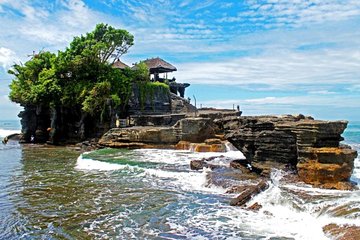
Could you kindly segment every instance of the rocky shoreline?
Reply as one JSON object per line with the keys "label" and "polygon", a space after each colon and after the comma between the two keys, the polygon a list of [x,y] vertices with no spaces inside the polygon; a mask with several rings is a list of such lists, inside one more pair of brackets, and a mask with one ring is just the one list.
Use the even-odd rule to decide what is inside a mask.
{"label": "rocky shoreline", "polygon": [[[343,140],[341,136],[347,125],[347,121],[325,121],[315,120],[311,117],[287,115],[283,116],[253,116],[249,117],[235,116],[228,116],[216,119],[206,118],[184,118],[172,127],[146,127],[114,128],[104,134],[98,144],[103,147],[136,148],[159,147],[174,148],[180,150],[191,150],[199,152],[226,152],[226,141],[228,141],[245,155],[247,161],[253,169],[257,169],[260,176],[268,176],[272,168],[291,170],[305,183],[318,187],[333,189],[350,189],[354,186],[348,181],[354,166],[354,160],[357,156],[357,152],[349,147],[339,143]],[[208,163],[193,163],[193,165],[215,167]]]}
{"label": "rocky shoreline", "polygon": [[[189,116],[179,120],[174,126],[137,126],[122,128],[112,128],[99,139],[94,139],[78,143],[77,147],[87,151],[102,148],[126,148],[130,149],[149,148],[187,150],[198,152],[224,152],[236,149],[242,152],[245,159],[234,159],[230,161],[223,156],[191,160],[189,168],[193,171],[206,171],[206,181],[209,186],[217,186],[227,189],[226,193],[232,196],[229,205],[240,207],[250,211],[260,211],[262,207],[261,203],[251,201],[256,195],[269,188],[271,184],[271,176],[275,169],[284,173],[283,181],[293,184],[309,184],[315,187],[340,190],[354,190],[355,185],[349,181],[354,167],[354,160],[357,156],[357,152],[349,147],[340,143],[343,139],[341,135],[347,127],[347,121],[322,121],[301,115],[267,116],[239,116],[234,111],[233,115],[209,114],[193,117]],[[341,239],[355,239],[351,236],[358,236],[359,228],[354,226],[330,224],[325,226],[323,230],[327,235]],[[224,161],[228,164],[218,164]],[[346,235],[341,235],[342,231]]]}
{"label": "rocky shoreline", "polygon": [[[137,126],[121,128],[112,128],[100,138],[82,142],[77,146],[90,150],[107,147],[114,148],[127,148],[131,149],[144,148],[167,148],[181,150],[191,150],[197,152],[225,152],[229,146],[228,143],[243,153],[246,159],[244,160],[239,159],[230,163],[229,168],[239,169],[241,174],[246,178],[249,173],[260,178],[268,178],[272,169],[281,169],[291,172],[300,181],[321,188],[350,190],[355,186],[349,181],[354,165],[354,160],[357,156],[357,152],[349,147],[340,143],[343,139],[341,135],[347,127],[347,121],[322,121],[301,115],[267,116],[242,116],[236,111],[211,111],[199,112],[198,117],[188,116],[179,120],[174,126]],[[201,161],[192,161],[190,168],[200,170],[206,167],[213,169],[217,165],[206,159]]]}

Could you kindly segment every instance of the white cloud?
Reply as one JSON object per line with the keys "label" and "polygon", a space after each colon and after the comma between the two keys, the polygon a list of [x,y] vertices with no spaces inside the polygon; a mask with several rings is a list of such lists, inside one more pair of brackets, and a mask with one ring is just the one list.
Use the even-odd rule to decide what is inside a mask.
{"label": "white cloud", "polygon": [[0,47],[0,63],[4,69],[5,69],[9,67],[17,60],[16,53],[10,49],[4,47]]}
{"label": "white cloud", "polygon": [[53,11],[50,3],[43,7],[36,5],[28,1],[15,1],[3,0],[0,4],[2,4],[22,14],[20,16],[14,17],[9,13],[1,18],[3,28],[2,32],[10,36],[15,36],[19,41],[34,42],[42,44],[42,46],[64,46],[75,36],[90,31],[97,23],[110,21],[113,19],[105,14],[92,10],[81,0],[58,1],[56,7],[56,11]]}
{"label": "white cloud", "polygon": [[[239,57],[232,60],[208,62],[186,63],[178,65],[179,71],[177,74],[182,81],[198,84],[250,85],[254,84],[265,85],[278,89],[292,89],[298,86],[315,85],[319,86],[323,85],[328,86],[336,84],[355,84],[359,82],[360,76],[360,52],[355,50],[351,51],[328,51],[302,52],[278,52],[275,54],[268,54],[253,56]],[[313,89],[313,91],[319,91],[324,89]]]}
{"label": "white cloud", "polygon": [[[268,0],[256,1],[258,0],[247,0],[247,10],[242,10],[235,15],[222,17],[217,21],[222,22],[230,22],[230,23],[247,21],[248,20],[260,23],[261,26],[273,28],[285,25],[295,26],[296,27],[311,23],[321,23],[331,21],[341,21],[360,16],[360,1],[354,0],[320,0],[322,1],[314,0],[299,0],[295,1],[283,0],[276,1]],[[268,21],[263,21],[264,18]]]}
{"label": "white cloud", "polygon": [[309,94],[321,95],[325,95],[336,94],[336,92],[325,90],[319,90],[315,91],[309,91]]}

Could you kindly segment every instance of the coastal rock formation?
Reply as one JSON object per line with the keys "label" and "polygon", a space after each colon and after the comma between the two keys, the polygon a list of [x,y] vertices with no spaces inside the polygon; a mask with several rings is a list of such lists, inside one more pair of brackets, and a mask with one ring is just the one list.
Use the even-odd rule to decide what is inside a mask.
{"label": "coastal rock formation", "polygon": [[225,152],[226,150],[226,145],[227,141],[221,141],[220,139],[214,138],[216,139],[207,139],[203,142],[205,143],[193,143],[186,141],[181,141],[176,144],[175,148],[178,150],[191,150],[195,152]]}
{"label": "coastal rock formation", "polygon": [[[115,127],[116,117],[125,114],[136,114],[132,117],[134,124],[141,125],[173,125],[180,119],[185,118],[185,113],[181,114],[171,114],[171,101],[170,92],[161,88],[154,88],[149,94],[142,96],[139,87],[134,84],[132,94],[129,100],[129,104],[124,112],[116,109],[112,101],[108,101],[103,108],[103,114],[93,116],[83,111],[80,106],[67,107],[63,106],[49,107],[38,105],[26,105],[20,114],[23,136],[20,142],[49,143],[55,144],[62,143],[75,143],[94,138],[99,138],[107,131],[111,128]],[[181,98],[183,102],[187,100]],[[151,116],[143,114],[150,114]]]}
{"label": "coastal rock formation", "polygon": [[239,110],[222,109],[208,108],[200,108],[202,109],[198,109],[197,112],[198,117],[207,118],[209,118],[213,120],[218,119],[222,119],[226,117],[232,117],[241,116],[242,112]]}
{"label": "coastal rock formation", "polygon": [[128,110],[130,115],[154,115],[171,114],[171,101],[170,92],[159,88],[155,88],[154,90],[146,92],[147,94],[143,93],[138,85],[134,84],[133,87],[132,94],[129,100],[128,106]]}
{"label": "coastal rock formation", "polygon": [[259,168],[264,166],[286,168],[286,167],[297,168],[300,179],[307,183],[328,188],[343,188],[344,184],[337,183],[345,183],[349,180],[354,164],[354,160],[357,155],[356,151],[339,144],[343,139],[341,136],[347,125],[347,121],[323,121],[315,120],[311,117],[286,115],[287,116],[279,116],[229,117],[215,121],[226,134],[225,138],[243,153],[248,161],[253,165]]}
{"label": "coastal rock formation", "polygon": [[323,227],[323,229],[324,233],[328,236],[335,239],[340,240],[356,240],[360,239],[360,227],[355,225],[341,225],[333,224],[329,224]]}
{"label": "coastal rock formation", "polygon": [[171,109],[172,113],[195,113],[197,109],[196,108],[196,107],[191,104],[190,103],[188,100],[181,97],[173,93],[170,93],[171,99]]}
{"label": "coastal rock formation", "polygon": [[[307,148],[301,152],[302,157],[297,166],[299,176],[304,182],[318,186],[323,187],[330,188],[334,188],[349,189],[352,187],[348,184],[344,183],[349,180],[352,170],[354,166],[354,160],[357,155],[356,151],[346,148],[341,147],[337,148],[328,148],[324,147],[322,148]],[[303,156],[305,155],[309,156],[306,158]]]}
{"label": "coastal rock formation", "polygon": [[118,128],[114,128],[105,133],[99,141],[100,145],[108,147],[144,147],[147,145],[167,146],[176,144],[180,141],[185,141],[197,143],[202,142],[209,138],[214,138],[216,131],[216,127],[209,118],[187,118],[181,120],[175,125],[171,127],[142,127]]}
{"label": "coastal rock formation", "polygon": [[32,106],[28,105],[24,106],[24,110],[20,112],[18,116],[21,118],[22,131],[23,135],[20,141],[23,142],[45,142],[50,134],[47,131],[47,129],[50,125],[50,110],[41,106]]}
{"label": "coastal rock formation", "polygon": [[246,204],[252,197],[267,189],[269,187],[268,183],[264,180],[261,180],[260,182],[255,185],[246,186],[244,187],[239,195],[231,200],[230,205],[235,206],[242,206]]}

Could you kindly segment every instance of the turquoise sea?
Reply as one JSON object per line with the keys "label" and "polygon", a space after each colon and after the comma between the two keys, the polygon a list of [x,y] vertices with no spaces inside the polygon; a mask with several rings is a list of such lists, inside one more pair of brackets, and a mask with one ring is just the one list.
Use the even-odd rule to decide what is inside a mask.
{"label": "turquoise sea", "polygon": [[[250,201],[249,205],[258,202],[263,206],[258,213],[229,205],[229,199],[235,195],[225,194],[225,188],[215,186],[207,179],[212,170],[200,171],[189,171],[189,160],[221,155],[214,153],[196,153],[188,151],[160,150],[131,150],[105,149],[81,154],[75,148],[32,145],[20,145],[16,142],[11,141],[6,145],[0,145],[0,239],[234,239],[329,239],[322,231],[322,227],[330,223],[360,225],[360,191],[342,191],[318,189],[302,184],[292,184],[282,181],[284,172],[273,170],[269,189],[260,194]],[[351,122],[344,134],[345,142],[360,150],[360,122]],[[18,121],[0,121],[0,139],[9,134],[20,131]],[[232,159],[242,157],[241,153],[230,148],[224,160],[219,160],[219,164],[227,164]],[[358,158],[351,180],[360,185],[360,162]]]}

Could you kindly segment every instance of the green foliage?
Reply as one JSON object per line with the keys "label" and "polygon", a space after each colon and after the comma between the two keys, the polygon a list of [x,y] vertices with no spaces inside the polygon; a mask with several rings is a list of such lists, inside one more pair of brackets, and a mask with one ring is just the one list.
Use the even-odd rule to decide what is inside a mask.
{"label": "green foliage", "polygon": [[163,83],[150,83],[149,70],[144,62],[140,62],[133,70],[129,68],[121,71],[112,67],[114,60],[126,53],[133,44],[134,38],[127,30],[116,29],[106,24],[98,24],[92,32],[74,38],[66,49],[55,54],[48,52],[43,52],[36,55],[24,64],[15,64],[9,72],[15,77],[10,86],[10,100],[25,105],[33,105],[54,106],[75,107],[94,116],[104,117],[109,105],[114,106],[120,114],[126,112],[126,107],[131,96],[133,84],[138,84],[140,92],[140,101],[142,109],[147,98],[154,102],[155,92],[160,91],[169,92],[169,86]]}
{"label": "green foliage", "polygon": [[89,93],[85,98],[84,102],[82,103],[83,107],[82,109],[86,112],[93,114],[98,111],[102,111],[100,110],[105,107],[106,102],[111,92],[111,87],[110,83],[105,81],[106,82],[102,82],[96,83]]}
{"label": "green foliage", "polygon": [[53,62],[56,56],[49,52],[44,52],[34,56],[34,57],[29,61],[24,64],[15,64],[12,69],[8,71],[8,73],[14,75],[15,78],[10,85],[11,92],[9,96],[12,101],[25,105],[28,104],[35,104],[44,103],[52,100],[53,96],[58,97],[61,91],[57,84],[57,80],[55,76],[55,70],[53,67]]}
{"label": "green foliage", "polygon": [[116,29],[106,24],[97,24],[94,31],[74,38],[65,51],[59,51],[57,55],[49,52],[40,53],[35,56],[24,64],[15,64],[9,72],[15,77],[10,86],[11,91],[9,96],[12,101],[25,105],[58,105],[70,107],[75,107],[80,106],[82,110],[93,115],[97,115],[103,112],[106,104],[112,103],[123,111],[131,95],[133,81],[138,81],[133,77],[142,75],[137,71],[113,69],[111,65],[114,60],[127,52],[129,48],[133,45],[134,37],[127,30]]}
{"label": "green foliage", "polygon": [[135,65],[135,69],[133,70],[133,74],[132,76],[135,81],[140,82],[145,82],[150,81],[150,75],[149,70],[147,66],[144,62],[140,62]]}
{"label": "green foliage", "polygon": [[164,83],[156,82],[138,82],[139,92],[139,99],[141,110],[142,108],[143,111],[146,100],[150,98],[150,100],[154,111],[154,103],[155,93],[157,92],[168,93],[170,90],[168,85]]}

